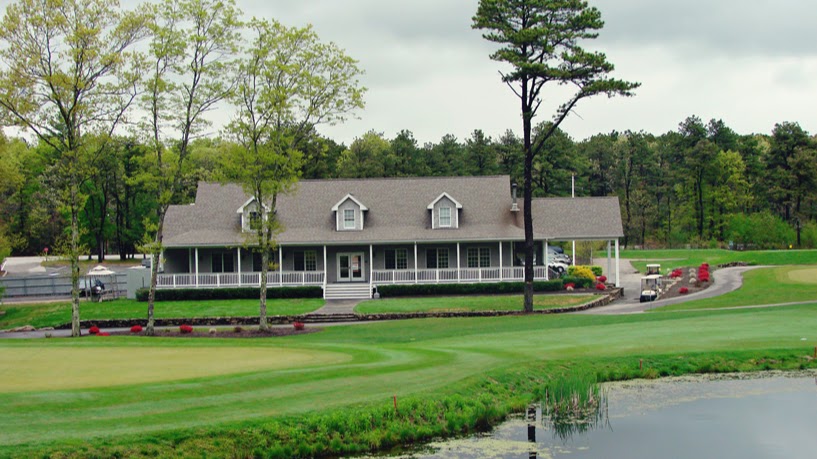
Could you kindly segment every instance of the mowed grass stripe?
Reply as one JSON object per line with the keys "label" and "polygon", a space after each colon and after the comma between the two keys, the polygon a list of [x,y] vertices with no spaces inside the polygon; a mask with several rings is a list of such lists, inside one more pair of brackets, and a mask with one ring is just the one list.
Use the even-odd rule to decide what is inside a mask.
{"label": "mowed grass stripe", "polygon": [[[273,354],[297,343],[300,349],[341,351],[353,357],[352,366],[333,364],[326,368],[268,370],[255,373],[204,378],[176,383],[145,384],[126,387],[0,395],[0,400],[7,408],[0,415],[0,445],[149,433],[193,427],[213,427],[376,400],[389,402],[392,394],[403,395],[453,389],[458,381],[502,367],[539,360],[633,355],[638,356],[672,352],[813,347],[817,328],[817,306],[802,306],[769,310],[655,314],[606,318],[580,316],[431,320],[420,320],[327,329],[324,333],[264,341],[262,349]],[[114,351],[122,347],[99,340],[92,343],[100,349]],[[67,347],[80,354],[95,347],[75,347],[66,339]],[[208,352],[217,349],[219,340],[205,340]],[[255,347],[251,343],[240,346],[244,350]],[[106,369],[99,366],[97,373],[104,376]]]}

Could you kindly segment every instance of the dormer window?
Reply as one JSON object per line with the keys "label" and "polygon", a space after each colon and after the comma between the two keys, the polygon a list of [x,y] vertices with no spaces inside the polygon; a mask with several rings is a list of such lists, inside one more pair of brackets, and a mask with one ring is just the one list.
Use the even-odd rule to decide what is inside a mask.
{"label": "dormer window", "polygon": [[441,228],[451,228],[451,207],[440,207],[439,212],[439,222]]}
{"label": "dormer window", "polygon": [[341,199],[331,210],[335,213],[337,231],[363,231],[365,223],[365,214],[369,209],[360,201],[350,194]]}
{"label": "dormer window", "polygon": [[462,205],[447,193],[443,193],[429,204],[427,208],[431,211],[431,217],[432,229],[457,229],[459,226],[459,210],[462,209]]}
{"label": "dormer window", "polygon": [[344,229],[351,230],[355,229],[356,225],[355,218],[355,209],[344,209],[343,214],[343,225]]}
{"label": "dormer window", "polygon": [[249,230],[257,231],[261,226],[261,215],[255,211],[251,211],[249,214]]}

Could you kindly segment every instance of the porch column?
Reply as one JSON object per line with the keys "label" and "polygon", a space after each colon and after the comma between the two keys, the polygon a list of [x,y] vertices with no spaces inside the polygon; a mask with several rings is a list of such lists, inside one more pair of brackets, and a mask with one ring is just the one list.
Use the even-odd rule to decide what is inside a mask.
{"label": "porch column", "polygon": [[503,282],[503,250],[502,243],[500,240],[499,245],[499,265],[500,269],[499,274],[499,280]]}
{"label": "porch column", "polygon": [[612,271],[612,264],[611,249],[611,245],[612,245],[610,240],[608,240],[607,243],[607,269],[606,273],[609,278]]}
{"label": "porch column", "polygon": [[195,249],[195,284],[197,288],[199,285],[199,251],[197,246]]}
{"label": "porch column", "polygon": [[414,245],[414,274],[415,284],[419,283],[418,282],[418,253],[417,242],[415,242]]}
{"label": "porch column", "polygon": [[572,266],[576,267],[576,242],[574,239],[572,242],[572,250],[573,254],[572,259]]}
{"label": "porch column", "polygon": [[460,253],[461,255],[460,248],[460,242],[457,242],[457,282],[459,283],[461,280],[461,262]]}
{"label": "porch column", "polygon": [[279,286],[283,286],[283,261],[282,263],[283,255],[283,248],[280,244],[278,247],[278,252],[279,274]]}
{"label": "porch column", "polygon": [[615,274],[616,284],[615,282],[616,287],[621,287],[620,278],[620,260],[619,241],[617,238],[615,241]]}
{"label": "porch column", "polygon": [[241,247],[237,247],[237,261],[238,285],[240,288],[242,282],[241,275]]}
{"label": "porch column", "polygon": [[327,247],[325,244],[323,247],[323,256],[324,276],[323,287],[325,292],[325,290],[327,285],[328,277],[327,253]]}
{"label": "porch column", "polygon": [[543,257],[545,269],[545,280],[549,281],[549,263],[548,256],[549,252],[548,248],[549,246],[549,242],[548,240],[544,240],[544,257]]}
{"label": "porch column", "polygon": [[371,298],[372,293],[373,281],[373,246],[374,245],[370,244],[369,257],[369,266],[370,270],[369,281],[369,297]]}

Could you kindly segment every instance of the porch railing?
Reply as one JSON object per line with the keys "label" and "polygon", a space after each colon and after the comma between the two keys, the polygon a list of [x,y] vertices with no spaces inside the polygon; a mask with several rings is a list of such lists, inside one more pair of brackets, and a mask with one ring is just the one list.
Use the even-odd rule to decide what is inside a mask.
{"label": "porch railing", "polygon": [[[492,267],[488,268],[434,269],[417,270],[415,275],[415,270],[373,270],[373,283],[378,284],[425,283],[462,283],[512,281],[521,281],[524,277],[524,267]],[[538,266],[534,268],[534,280],[546,280],[546,274],[545,267]]]}
{"label": "porch railing", "polygon": [[[256,272],[250,273],[199,273],[198,275],[189,273],[177,274],[158,274],[157,288],[212,288],[235,287],[260,287],[261,272]],[[323,285],[324,281],[324,271],[296,272],[283,272],[275,271],[268,273],[267,283],[268,287],[283,286],[290,286]]]}

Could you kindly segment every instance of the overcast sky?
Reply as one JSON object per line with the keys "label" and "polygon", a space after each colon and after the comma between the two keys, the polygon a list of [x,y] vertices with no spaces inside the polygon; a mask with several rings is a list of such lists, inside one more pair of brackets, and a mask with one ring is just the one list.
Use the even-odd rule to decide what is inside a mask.
{"label": "overcast sky", "polygon": [[[583,101],[562,127],[577,140],[611,130],[643,130],[658,134],[672,130],[688,115],[722,119],[739,133],[769,133],[777,122],[794,120],[814,135],[817,131],[817,2],[810,0],[651,0],[591,0],[590,4],[600,9],[606,25],[591,47],[604,52],[616,66],[615,77],[643,83],[634,98],[598,98]],[[463,140],[477,127],[495,138],[509,128],[519,132],[521,123],[517,98],[499,81],[500,64],[487,58],[493,47],[470,24],[479,0],[238,0],[246,15],[273,17],[290,26],[312,23],[323,40],[332,40],[359,61],[366,74],[362,80],[367,88],[366,107],[358,119],[339,126],[321,128],[323,133],[347,144],[370,129],[392,138],[401,129],[411,130],[420,142],[437,141],[448,132]],[[550,105],[542,105],[540,120],[548,119],[562,98],[554,93]]]}
{"label": "overcast sky", "polygon": [[[586,46],[605,52],[616,68],[614,77],[642,83],[634,98],[597,98],[582,101],[562,127],[577,141],[595,134],[632,129],[660,134],[675,129],[688,115],[721,119],[739,133],[770,133],[775,123],[794,120],[813,135],[817,133],[817,0],[590,0],[590,4],[600,9],[606,24],[599,37]],[[402,128],[412,131],[420,143],[435,142],[449,132],[464,141],[477,128],[496,138],[509,128],[520,134],[519,100],[500,80],[498,72],[503,66],[487,57],[495,47],[470,26],[479,0],[236,0],[246,16],[275,18],[289,26],[312,24],[323,41],[333,41],[359,62],[366,73],[361,80],[368,90],[359,118],[338,126],[320,127],[321,133],[347,144],[371,129],[393,138]],[[537,121],[550,119],[555,107],[565,100],[565,95],[548,89]],[[213,115],[215,130],[231,115],[226,107]],[[125,7],[132,8],[142,1],[120,0]],[[3,9],[10,0],[0,0]]]}

